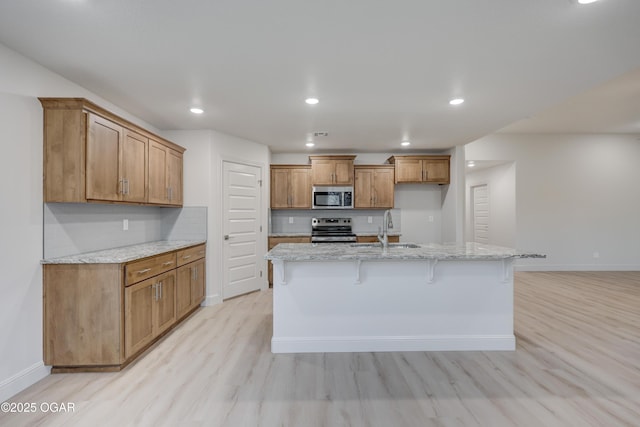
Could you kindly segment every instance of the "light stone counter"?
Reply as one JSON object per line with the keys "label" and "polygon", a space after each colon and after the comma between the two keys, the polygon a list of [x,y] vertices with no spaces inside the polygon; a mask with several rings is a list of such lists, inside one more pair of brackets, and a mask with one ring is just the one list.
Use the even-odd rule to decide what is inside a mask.
{"label": "light stone counter", "polygon": [[546,256],[540,254],[521,252],[514,249],[498,246],[473,243],[459,244],[422,244],[417,248],[390,247],[387,251],[383,251],[381,246],[369,247],[364,244],[309,244],[301,243],[297,244],[287,243],[278,245],[266,254],[265,259],[287,261],[331,261],[364,260],[418,260],[422,259],[441,260],[497,260],[517,258],[542,258]]}
{"label": "light stone counter", "polygon": [[124,263],[148,257],[205,243],[207,241],[201,240],[180,240],[178,241],[158,241],[97,251],[89,252],[61,257],[42,260],[41,264],[117,264]]}

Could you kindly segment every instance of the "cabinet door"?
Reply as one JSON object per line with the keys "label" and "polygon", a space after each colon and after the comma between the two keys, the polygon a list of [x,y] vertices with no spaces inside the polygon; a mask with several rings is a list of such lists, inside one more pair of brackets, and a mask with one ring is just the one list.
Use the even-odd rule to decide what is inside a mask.
{"label": "cabinet door", "polygon": [[191,268],[192,264],[187,264],[177,269],[176,286],[176,315],[179,319],[190,310],[192,302],[192,285],[191,281],[192,273]]}
{"label": "cabinet door", "polygon": [[121,185],[121,173],[120,169],[121,157],[121,146],[123,139],[123,129],[114,123],[96,115],[89,114],[89,132],[86,149],[86,198],[93,200],[120,201]]}
{"label": "cabinet door", "polygon": [[154,338],[154,308],[156,291],[155,280],[152,278],[125,288],[125,357],[128,358],[136,353]]}
{"label": "cabinet door", "polygon": [[374,202],[373,184],[374,180],[374,171],[371,169],[359,169],[361,168],[355,170],[355,188],[354,186],[355,197],[354,208],[368,208],[373,206]]}
{"label": "cabinet door", "polygon": [[176,320],[176,271],[171,271],[155,278],[158,295],[154,309],[154,337],[163,332],[174,324]]}
{"label": "cabinet door", "polygon": [[353,185],[354,181],[354,175],[353,160],[334,160],[334,183],[338,185]]}
{"label": "cabinet door", "polygon": [[125,181],[121,183],[122,189],[122,200],[133,202],[146,202],[147,198],[146,192],[147,186],[147,155],[148,139],[141,135],[125,129],[122,154],[122,174],[121,178]]}
{"label": "cabinet door", "polygon": [[335,162],[332,160],[319,159],[312,161],[312,185],[330,185],[335,184],[334,173],[335,175]]}
{"label": "cabinet door", "polygon": [[270,189],[271,195],[271,208],[276,209],[289,207],[290,194],[289,189],[290,169],[271,168],[271,175],[270,180],[271,184]]}
{"label": "cabinet door", "polygon": [[395,183],[419,183],[423,181],[423,161],[420,159],[397,159],[395,166]]}
{"label": "cabinet door", "polygon": [[148,201],[151,203],[168,203],[167,177],[168,161],[168,155],[166,147],[150,139],[148,154]]}
{"label": "cabinet door", "polygon": [[192,271],[191,294],[192,299],[191,302],[191,307],[196,307],[201,304],[205,297],[206,278],[205,265],[205,261],[206,260],[202,259],[193,263]]}
{"label": "cabinet door", "polygon": [[380,168],[374,170],[373,190],[374,207],[379,208],[393,208],[394,204],[394,168]]}
{"label": "cabinet door", "polygon": [[449,175],[449,160],[423,160],[424,178],[424,182],[449,183],[450,180]]}
{"label": "cabinet door", "polygon": [[169,199],[169,204],[180,206],[183,204],[183,154],[171,149],[167,149],[168,157],[167,156],[168,161],[167,165],[168,169],[167,174],[167,183]]}
{"label": "cabinet door", "polygon": [[291,169],[290,171],[289,190],[291,195],[290,204],[290,208],[305,209],[311,209],[311,196],[312,188],[310,178],[310,168],[301,168],[299,169]]}

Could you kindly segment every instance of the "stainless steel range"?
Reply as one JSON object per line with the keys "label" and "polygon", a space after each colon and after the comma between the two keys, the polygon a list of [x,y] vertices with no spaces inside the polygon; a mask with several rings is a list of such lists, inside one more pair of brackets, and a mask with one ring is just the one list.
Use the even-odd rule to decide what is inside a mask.
{"label": "stainless steel range", "polygon": [[351,218],[312,218],[312,228],[311,243],[347,243],[356,242],[356,235],[353,233],[351,225]]}

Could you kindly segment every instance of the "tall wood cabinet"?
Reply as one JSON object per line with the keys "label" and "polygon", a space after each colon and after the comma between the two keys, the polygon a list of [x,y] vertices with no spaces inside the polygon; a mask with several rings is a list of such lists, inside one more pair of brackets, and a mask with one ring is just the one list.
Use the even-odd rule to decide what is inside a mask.
{"label": "tall wood cabinet", "polygon": [[352,155],[338,156],[340,155],[333,155],[329,156],[308,156],[311,161],[312,179],[312,185],[353,185],[354,181],[354,160],[356,156]]}
{"label": "tall wood cabinet", "polygon": [[438,156],[427,155],[423,156],[411,155],[413,156],[393,156],[388,159],[388,162],[395,165],[395,183],[426,183],[449,184],[450,180],[450,155]]}
{"label": "tall wood cabinet", "polygon": [[160,337],[195,310],[205,298],[205,262],[206,246],[202,244],[120,264],[47,264],[43,265],[44,347],[44,363],[53,366],[53,372],[92,371],[118,371],[132,361]]}
{"label": "tall wood cabinet", "polygon": [[[182,156],[185,149],[146,130],[82,98],[40,98],[44,111],[44,202],[65,202],[72,203],[95,202],[176,205],[182,205]],[[165,156],[163,163],[157,161],[157,149],[163,150]],[[164,178],[162,185],[155,185]],[[155,195],[162,192],[162,197]],[[150,179],[154,184],[151,188]]]}
{"label": "tall wood cabinet", "polygon": [[311,182],[311,167],[303,165],[271,165],[270,172],[270,177],[271,209],[311,209],[311,193],[312,189]]}
{"label": "tall wood cabinet", "polygon": [[354,168],[355,184],[355,199],[354,208],[384,208],[386,209],[394,207],[394,167],[389,165],[371,165],[363,166],[357,165]]}

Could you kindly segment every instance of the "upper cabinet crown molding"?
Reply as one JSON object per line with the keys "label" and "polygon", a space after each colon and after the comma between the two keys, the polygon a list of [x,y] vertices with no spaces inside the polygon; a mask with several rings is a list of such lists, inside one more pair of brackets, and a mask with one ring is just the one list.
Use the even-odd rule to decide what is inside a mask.
{"label": "upper cabinet crown molding", "polygon": [[[73,203],[96,202],[182,206],[182,159],[184,148],[128,121],[83,98],[39,98],[44,110],[44,186],[43,197],[45,202],[62,202]],[[161,147],[166,153],[166,162],[151,162],[157,158],[150,158],[150,147]],[[161,188],[151,186],[160,183]],[[150,197],[150,191],[154,191],[154,197]]]}
{"label": "upper cabinet crown molding", "polygon": [[315,155],[309,157],[311,164],[312,185],[354,185],[354,163],[355,155]]}
{"label": "upper cabinet crown molding", "polygon": [[450,184],[450,155],[408,155],[406,156],[392,156],[387,161],[395,166],[395,183],[425,183],[446,184]]}

